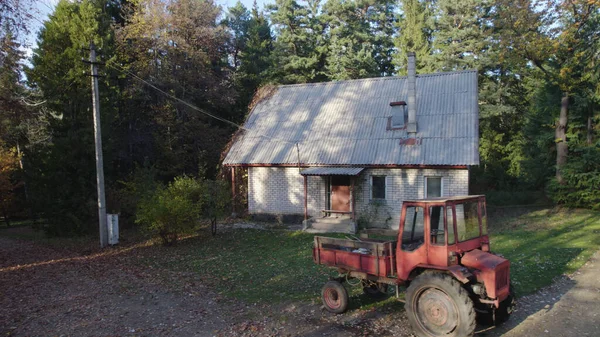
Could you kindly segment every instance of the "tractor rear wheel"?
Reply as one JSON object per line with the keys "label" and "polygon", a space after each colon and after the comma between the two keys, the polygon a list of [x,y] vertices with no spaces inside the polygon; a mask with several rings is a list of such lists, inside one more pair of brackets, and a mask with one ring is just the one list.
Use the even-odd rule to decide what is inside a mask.
{"label": "tractor rear wheel", "polygon": [[321,292],[322,300],[326,310],[330,312],[338,314],[345,312],[348,306],[348,295],[347,291],[341,283],[336,281],[328,281],[323,287]]}
{"label": "tractor rear wheel", "polygon": [[407,291],[405,307],[409,320],[417,336],[450,336],[454,337],[473,336],[476,324],[473,303],[467,291],[451,276],[446,274],[433,272],[425,272],[412,281]]}

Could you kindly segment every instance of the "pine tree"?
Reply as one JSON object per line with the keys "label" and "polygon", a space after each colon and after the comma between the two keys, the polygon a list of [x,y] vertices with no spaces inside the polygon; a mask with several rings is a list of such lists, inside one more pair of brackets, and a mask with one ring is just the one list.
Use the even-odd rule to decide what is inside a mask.
{"label": "pine tree", "polygon": [[329,79],[338,80],[380,76],[379,67],[377,63],[374,37],[371,33],[370,21],[368,15],[371,6],[367,4],[361,9],[356,1],[330,0],[323,7],[323,20],[328,23],[328,50],[326,64],[326,73]]}
{"label": "pine tree", "polygon": [[434,27],[432,52],[434,56],[434,68],[438,71],[449,71],[479,68],[480,65],[485,64],[486,51],[489,41],[489,35],[486,31],[485,19],[490,8],[487,0],[467,0],[463,1],[447,0],[437,0],[434,12],[435,20]]}
{"label": "pine tree", "polygon": [[400,16],[398,22],[398,26],[399,30],[395,42],[398,52],[395,56],[394,60],[400,74],[406,74],[407,60],[407,53],[412,51],[416,53],[417,67],[417,72],[424,73],[432,72],[431,55],[431,30],[429,26],[431,19],[431,3],[417,0],[402,0],[400,7]]}
{"label": "pine tree", "polygon": [[274,5],[268,7],[271,22],[277,34],[274,46],[275,68],[278,72],[275,78],[284,83],[296,83],[317,82],[326,80],[324,73],[325,59],[327,46],[324,40],[325,27],[320,16],[320,0],[308,0],[301,5],[295,0],[276,0]]}
{"label": "pine tree", "polygon": [[[83,50],[93,41],[101,50],[102,61],[110,61],[112,50],[112,19],[104,11],[106,2],[84,0],[80,2],[60,1],[39,34],[38,47],[34,52],[31,69],[27,70],[29,86],[40,92],[45,103],[43,107],[57,117],[49,120],[50,143],[26,149],[26,160],[28,168],[28,181],[37,210],[43,213],[49,224],[46,230],[53,235],[63,235],[81,233],[96,229],[97,223],[96,191],[90,80],[85,74],[89,72],[89,66],[80,60],[87,55]],[[115,102],[109,75],[100,79],[105,163],[110,163],[112,158],[111,143],[111,128],[106,127],[114,113]],[[112,179],[111,164],[106,164],[107,183]]]}
{"label": "pine tree", "polygon": [[255,2],[250,16],[246,38],[245,47],[240,56],[241,63],[235,76],[240,96],[240,105],[244,115],[250,101],[258,87],[272,81],[273,65],[273,60],[272,56],[273,48],[273,38],[269,24],[263,13],[259,11],[256,2]]}
{"label": "pine tree", "polygon": [[21,63],[24,58],[24,54],[20,49],[20,44],[16,41],[12,32],[5,25],[0,41],[0,140],[11,146],[16,146],[20,137],[18,128],[26,112],[26,107],[23,101],[25,94],[25,88],[22,84],[22,67]]}
{"label": "pine tree", "polygon": [[228,8],[225,19],[221,23],[230,29],[231,37],[228,44],[229,45],[231,62],[234,69],[237,69],[240,65],[240,55],[246,47],[246,42],[248,38],[248,31],[251,18],[250,17],[250,13],[246,7],[239,1],[232,7]]}

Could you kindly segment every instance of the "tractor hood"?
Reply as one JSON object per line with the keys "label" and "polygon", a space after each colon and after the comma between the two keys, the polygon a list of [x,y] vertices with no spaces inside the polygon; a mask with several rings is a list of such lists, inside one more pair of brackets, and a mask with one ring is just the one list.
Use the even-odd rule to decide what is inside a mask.
{"label": "tractor hood", "polygon": [[490,269],[496,269],[496,267],[506,262],[506,263],[510,262],[508,260],[496,255],[489,253],[476,249],[471,251],[467,252],[462,256],[461,261],[464,266],[484,271]]}
{"label": "tractor hood", "polygon": [[471,272],[476,276],[478,282],[484,283],[487,294],[491,299],[496,299],[501,301],[508,296],[509,290],[509,279],[510,281],[509,270],[510,262],[502,257],[476,249],[464,254],[461,259],[461,264],[470,269],[475,269]]}

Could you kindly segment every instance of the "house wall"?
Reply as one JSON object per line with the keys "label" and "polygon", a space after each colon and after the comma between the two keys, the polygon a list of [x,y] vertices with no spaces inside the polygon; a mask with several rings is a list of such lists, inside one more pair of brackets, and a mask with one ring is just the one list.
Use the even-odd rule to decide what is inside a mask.
{"label": "house wall", "polygon": [[[385,227],[398,229],[402,200],[420,198],[425,198],[425,176],[443,177],[442,196],[468,195],[469,174],[467,169],[366,169],[360,175],[356,184],[356,214],[359,224],[371,227]],[[265,167],[250,167],[248,171],[248,206],[250,214],[291,215],[304,215],[304,181],[297,168]],[[327,177],[309,176],[308,181],[308,211],[309,217],[320,216],[320,210],[327,208]],[[386,176],[386,199],[379,201],[370,200],[371,192],[370,180],[372,175]]]}
{"label": "house wall", "polygon": [[[397,229],[399,225],[402,201],[406,199],[416,199],[425,197],[425,176],[442,177],[442,196],[449,196],[468,195],[468,189],[469,173],[467,169],[366,169],[359,177],[356,200],[357,218],[360,227],[380,227]],[[371,200],[371,178],[373,176],[386,176],[386,200]]]}
{"label": "house wall", "polygon": [[[304,178],[299,173],[297,168],[265,167],[250,167],[248,171],[248,206],[250,214],[293,215],[304,215]],[[312,176],[307,177],[308,191],[308,198],[307,203],[309,217],[317,216],[326,204],[326,191],[327,183],[325,177]]]}

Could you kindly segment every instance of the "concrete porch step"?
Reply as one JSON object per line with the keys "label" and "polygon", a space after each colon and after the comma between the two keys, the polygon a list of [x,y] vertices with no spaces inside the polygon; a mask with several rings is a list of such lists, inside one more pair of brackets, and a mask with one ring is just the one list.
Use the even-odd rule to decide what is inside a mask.
{"label": "concrete porch step", "polygon": [[313,221],[313,223],[334,224],[342,224],[351,223],[352,219],[349,217],[325,217],[323,218],[315,218]]}
{"label": "concrete porch step", "polygon": [[315,219],[306,230],[307,232],[312,233],[350,233],[354,234],[356,231],[356,227],[354,222],[350,219]]}

